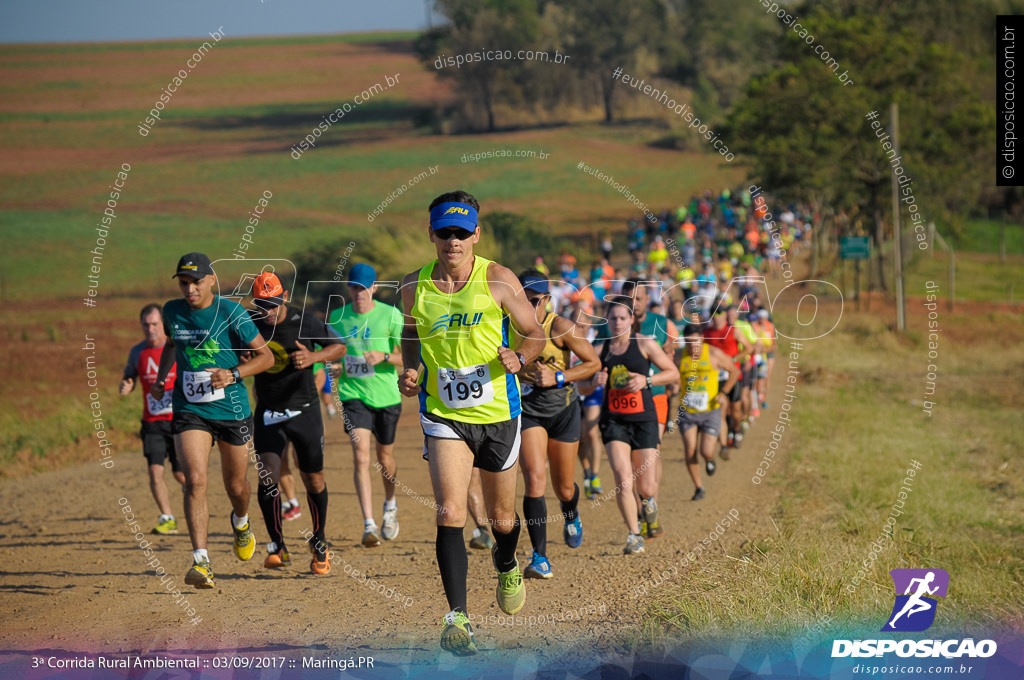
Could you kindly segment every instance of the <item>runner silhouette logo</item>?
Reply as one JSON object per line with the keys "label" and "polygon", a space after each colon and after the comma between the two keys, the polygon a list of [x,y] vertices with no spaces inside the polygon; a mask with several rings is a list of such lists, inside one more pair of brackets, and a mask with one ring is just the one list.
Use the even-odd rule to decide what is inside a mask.
{"label": "runner silhouette logo", "polygon": [[919,632],[927,629],[933,624],[938,603],[937,597],[946,597],[949,581],[949,574],[943,569],[895,569],[890,571],[896,591],[895,602],[888,621],[881,631]]}

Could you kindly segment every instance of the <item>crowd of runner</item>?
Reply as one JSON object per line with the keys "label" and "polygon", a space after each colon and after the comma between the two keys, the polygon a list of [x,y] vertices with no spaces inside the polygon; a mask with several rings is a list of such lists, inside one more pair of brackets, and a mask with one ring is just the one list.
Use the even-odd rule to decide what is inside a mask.
{"label": "crowd of runner", "polygon": [[[194,252],[181,257],[174,273],[183,297],[144,307],[139,317],[145,339],[130,351],[120,390],[126,396],[141,381],[144,403],[141,436],[158,517],[153,533],[172,534],[179,530],[163,475],[166,458],[183,490],[185,517],[194,552],[185,582],[201,590],[215,587],[208,545],[207,469],[212,445],[218,443],[237,559],[250,560],[256,551],[256,535],[250,525],[248,465],[257,467],[257,498],[267,536],[265,569],[284,569],[292,564],[282,522],[302,516],[291,473],[290,451],[303,483],[312,527],[306,540],[312,574],[329,574],[328,494],[324,476],[324,414],[342,418],[353,450],[353,483],[363,521],[362,545],[368,549],[398,539],[398,468],[394,450],[403,396],[417,398],[423,447],[437,510],[436,557],[450,611],[442,619],[441,647],[461,656],[477,651],[468,612],[465,525],[473,519],[472,548],[490,549],[498,580],[496,597],[503,612],[514,615],[525,605],[524,577],[547,579],[556,574],[548,555],[547,524],[560,523],[565,546],[578,550],[585,542],[576,463],[582,466],[583,494],[590,499],[605,493],[599,472],[606,455],[614,481],[613,493],[626,528],[624,554],[635,554],[667,531],[658,510],[664,436],[679,432],[696,502],[706,497],[700,471],[714,476],[719,460],[728,460],[766,403],[777,341],[762,279],[778,277],[811,234],[812,210],[788,206],[774,220],[762,195],[744,190],[692,198],[688,205],[627,223],[628,263],[616,270],[610,262],[627,259],[609,232],[603,236],[590,270],[582,274],[573,255],[564,250],[550,268],[539,254],[531,268],[517,273],[474,254],[474,245],[487,236],[478,225],[479,202],[462,190],[439,195],[429,206],[429,236],[438,258],[403,278],[400,309],[377,299],[377,271],[360,263],[348,271],[346,303],[322,319],[289,304],[292,294],[273,271],[265,270],[253,280],[250,309],[217,294],[217,277],[209,257]],[[380,472],[384,498],[380,525],[373,516],[373,469]],[[522,570],[516,553],[524,522],[533,554]],[[549,476],[561,513],[550,517],[545,497]],[[516,485],[520,467],[525,481],[525,496],[517,504]],[[251,375],[255,408],[242,380]]]}

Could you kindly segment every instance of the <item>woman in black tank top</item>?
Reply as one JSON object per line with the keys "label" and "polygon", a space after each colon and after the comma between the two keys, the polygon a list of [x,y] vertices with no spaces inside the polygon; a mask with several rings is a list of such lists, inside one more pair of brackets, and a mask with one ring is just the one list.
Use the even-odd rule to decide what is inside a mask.
{"label": "woman in black tank top", "polygon": [[[635,334],[632,297],[615,296],[608,299],[608,322],[610,338],[597,347],[603,367],[588,384],[578,384],[581,394],[588,394],[599,385],[605,386],[605,398],[599,425],[619,492],[615,495],[621,514],[630,532],[624,552],[630,554],[644,551],[643,537],[640,533],[637,498],[634,491],[634,478],[644,514],[644,520],[649,526],[657,524],[657,508],[653,498],[657,489],[655,470],[658,454],[659,438],[657,416],[650,388],[655,385],[667,385],[679,382],[679,372],[672,360],[652,338]],[[651,377],[651,364],[662,370]]]}

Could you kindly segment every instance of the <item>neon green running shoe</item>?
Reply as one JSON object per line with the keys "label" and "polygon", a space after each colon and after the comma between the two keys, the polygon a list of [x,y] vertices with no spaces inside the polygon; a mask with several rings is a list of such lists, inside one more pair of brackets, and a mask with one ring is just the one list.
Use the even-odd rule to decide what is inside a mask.
{"label": "neon green running shoe", "polygon": [[[498,583],[496,587],[496,596],[499,606],[505,614],[513,615],[519,612],[525,604],[525,589],[522,575],[517,560],[515,566],[508,572],[498,572]],[[492,558],[496,552],[492,550]]]}
{"label": "neon green running shoe", "polygon": [[170,535],[178,533],[178,528],[176,520],[173,517],[161,515],[156,526],[153,529],[151,533],[161,535]]}
{"label": "neon green running shoe", "polygon": [[191,585],[198,589],[212,589],[214,585],[212,569],[209,560],[207,559],[200,562],[195,562],[187,573],[184,580],[187,585]]}
{"label": "neon green running shoe", "polygon": [[458,656],[467,656],[475,654],[477,650],[474,640],[474,634],[468,617],[465,613],[457,611],[451,611],[443,617],[442,622],[444,627],[441,636],[441,648]]}
{"label": "neon green running shoe", "polygon": [[234,535],[234,542],[233,547],[234,553],[239,560],[246,561],[252,558],[256,547],[255,538],[248,521],[243,528],[239,529],[234,527],[234,513],[232,513],[231,524]]}

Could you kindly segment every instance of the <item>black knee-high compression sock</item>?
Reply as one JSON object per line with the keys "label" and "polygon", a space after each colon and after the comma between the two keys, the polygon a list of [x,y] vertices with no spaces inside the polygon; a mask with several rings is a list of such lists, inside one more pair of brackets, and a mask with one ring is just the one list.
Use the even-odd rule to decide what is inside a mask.
{"label": "black knee-high compression sock", "polygon": [[462,527],[437,526],[436,556],[444,590],[450,609],[466,613],[467,599],[467,586],[468,560]]}
{"label": "black knee-high compression sock", "polygon": [[496,544],[494,555],[494,563],[499,572],[504,573],[513,569],[516,564],[516,552],[521,526],[520,518],[517,513],[512,530],[507,533],[503,533],[499,531],[496,524],[493,528],[494,539]]}
{"label": "black knee-high compression sock", "polygon": [[547,513],[545,496],[535,497],[524,496],[523,505],[524,515],[531,543],[534,551],[541,555],[546,557],[546,526],[545,522]]}
{"label": "black knee-high compression sock", "polygon": [[282,547],[283,543],[281,509],[280,496],[277,486],[260,484],[258,488],[258,501],[264,520],[267,531],[271,541]]}
{"label": "black knee-high compression sock", "polygon": [[321,544],[326,546],[326,541],[324,527],[325,527],[328,503],[328,491],[326,485],[318,494],[307,490],[307,501],[311,515],[313,536]]}
{"label": "black knee-high compression sock", "polygon": [[568,501],[560,501],[561,509],[566,522],[574,522],[578,515],[577,511],[579,496],[579,487],[574,482],[574,493],[572,498]]}

